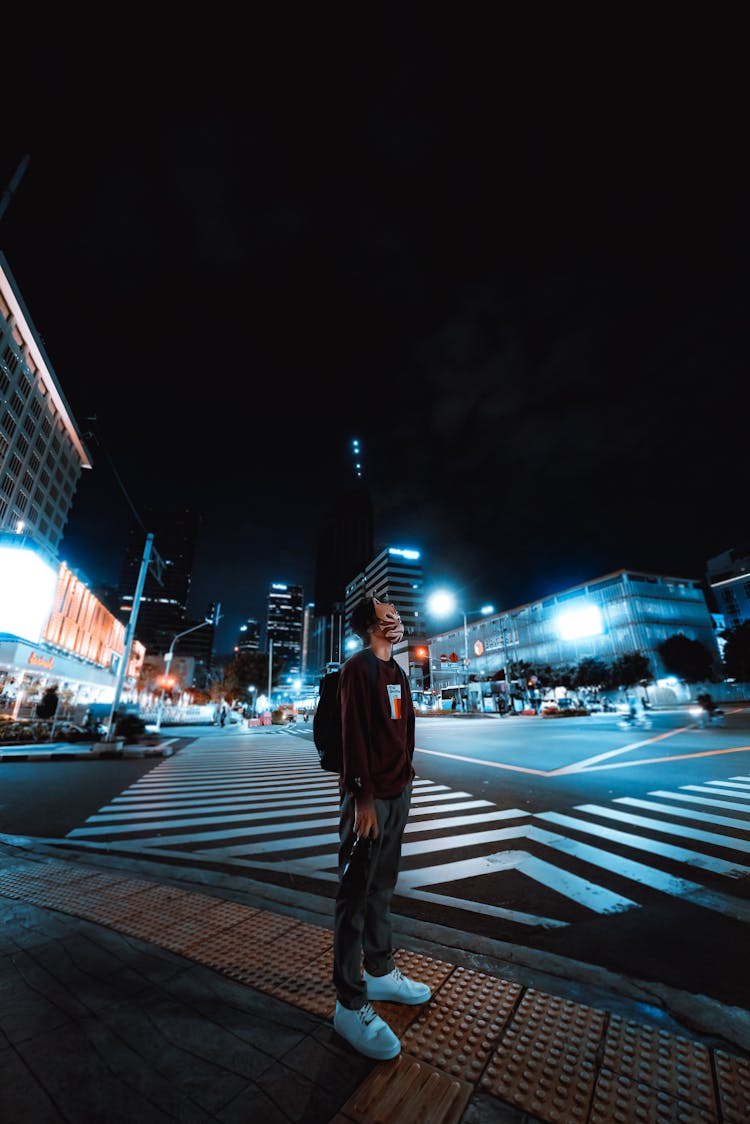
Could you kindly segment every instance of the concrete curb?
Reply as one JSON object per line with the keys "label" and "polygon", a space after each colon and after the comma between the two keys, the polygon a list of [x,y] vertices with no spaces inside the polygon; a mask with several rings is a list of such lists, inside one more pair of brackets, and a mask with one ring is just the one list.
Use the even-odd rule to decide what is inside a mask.
{"label": "concrete curb", "polygon": [[57,745],[23,745],[0,748],[0,763],[16,761],[22,762],[37,761],[91,760],[167,756],[172,755],[174,751],[169,742],[162,742],[152,745],[138,744],[111,746],[107,743],[96,743],[87,749],[76,747],[68,742]]}

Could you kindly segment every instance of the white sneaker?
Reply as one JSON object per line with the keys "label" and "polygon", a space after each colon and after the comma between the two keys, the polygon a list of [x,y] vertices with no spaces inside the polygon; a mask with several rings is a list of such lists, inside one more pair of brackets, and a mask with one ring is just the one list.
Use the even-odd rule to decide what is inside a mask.
{"label": "white sneaker", "polygon": [[387,1060],[395,1057],[400,1053],[401,1047],[400,1041],[384,1020],[379,1017],[369,1003],[356,1010],[346,1009],[337,1000],[334,1018],[334,1028],[352,1047],[365,1056],[378,1060]]}
{"label": "white sneaker", "polygon": [[366,983],[368,1000],[397,1002],[408,1005],[414,1005],[424,1003],[431,999],[431,990],[428,985],[410,979],[404,976],[396,966],[390,973],[382,976],[372,976],[365,970],[364,979]]}

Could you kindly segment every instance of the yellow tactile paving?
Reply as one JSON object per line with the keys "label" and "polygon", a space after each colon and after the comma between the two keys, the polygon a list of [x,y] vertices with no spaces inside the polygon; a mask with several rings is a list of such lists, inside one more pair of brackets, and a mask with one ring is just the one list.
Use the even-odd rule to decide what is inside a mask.
{"label": "yellow tactile paving", "polygon": [[377,1065],[331,1123],[350,1121],[356,1124],[428,1124],[459,1124],[473,1090],[472,1084],[451,1077],[418,1059],[403,1053],[392,1061]]}
{"label": "yellow tactile paving", "polygon": [[528,988],[507,1030],[490,1059],[480,1081],[483,1089],[546,1121],[574,1122],[587,1120],[597,1073],[597,1055],[604,1036],[605,1016],[602,1012]]}
{"label": "yellow tactile paving", "polygon": [[167,928],[159,942],[163,947],[182,955],[189,955],[191,950],[206,940],[237,925],[259,911],[236,902],[223,901],[209,911],[201,908],[199,916],[187,916]]}
{"label": "yellow tactile paving", "polygon": [[640,1083],[604,1068],[598,1076],[589,1124],[612,1124],[619,1121],[646,1124],[719,1124],[719,1118],[716,1114],[679,1099],[645,1084]]}
{"label": "yellow tactile paving", "polygon": [[[434,996],[440,987],[454,969],[453,966],[420,953],[399,948],[394,951],[394,962],[404,975],[429,985]],[[408,1028],[418,1017],[421,1011],[425,1009],[425,1005],[410,1006],[380,1001],[373,1001],[372,1006],[381,1017],[386,1020],[395,1034],[402,1038]]]}
{"label": "yellow tactile paving", "polygon": [[257,962],[257,958],[263,955],[262,948],[285,931],[291,925],[300,924],[288,918],[260,911],[248,912],[248,916],[238,923],[217,933],[208,930],[205,939],[192,944],[189,958],[218,970],[234,976],[238,972],[247,970]]}
{"label": "yellow tactile paving", "polygon": [[652,1028],[646,1027],[614,1015],[610,1017],[604,1044],[603,1068],[623,1075],[639,1085],[646,1085],[716,1116],[717,1109],[710,1055],[706,1047],[699,1043]]}
{"label": "yellow tactile paving", "polygon": [[718,1098],[724,1124],[746,1124],[750,1119],[750,1060],[730,1055],[721,1050],[715,1050],[713,1054],[717,1080]]}
{"label": "yellow tactile paving", "polygon": [[[646,1124],[680,1120],[687,1124],[747,1124],[750,1119],[750,1061],[676,1035],[518,984],[402,948],[393,955],[402,973],[430,984],[434,998],[425,1005],[373,1004],[402,1039],[403,1052],[395,1061],[374,1065],[370,1075],[336,1117],[339,1124],[459,1123],[474,1089],[497,1101],[499,1117],[505,1104],[551,1124]],[[69,913],[164,947],[322,1018],[332,1020],[335,998],[332,980],[333,934],[329,929],[208,894],[52,861],[16,863],[0,872],[0,895]]]}
{"label": "yellow tactile paving", "polygon": [[497,1044],[523,992],[522,986],[457,966],[446,981],[436,992],[431,1003],[427,1004],[407,1029],[401,1042],[404,1050],[454,1076],[472,1082],[478,1082],[490,1054]]}

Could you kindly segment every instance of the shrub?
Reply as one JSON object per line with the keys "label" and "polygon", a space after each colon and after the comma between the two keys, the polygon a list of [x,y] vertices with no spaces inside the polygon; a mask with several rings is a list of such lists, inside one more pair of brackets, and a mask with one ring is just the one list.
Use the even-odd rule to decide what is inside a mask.
{"label": "shrub", "polygon": [[126,714],[117,718],[115,725],[115,736],[124,738],[125,744],[132,744],[138,741],[141,736],[145,731],[146,727],[145,721],[137,715],[133,714]]}
{"label": "shrub", "polygon": [[561,710],[543,710],[541,716],[546,719],[550,719],[578,716],[588,716],[590,712],[585,708],[568,708]]}

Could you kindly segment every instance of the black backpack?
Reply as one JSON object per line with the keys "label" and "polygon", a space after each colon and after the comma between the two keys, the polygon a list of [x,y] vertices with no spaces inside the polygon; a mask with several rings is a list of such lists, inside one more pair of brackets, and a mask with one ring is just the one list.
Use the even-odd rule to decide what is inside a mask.
{"label": "black backpack", "polygon": [[[319,687],[319,699],[313,719],[313,737],[322,769],[341,775],[343,768],[343,748],[339,691],[340,671],[332,671],[322,678]],[[375,656],[368,652],[368,666],[373,691],[377,680],[378,670]]]}

